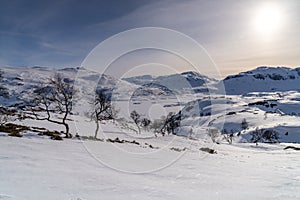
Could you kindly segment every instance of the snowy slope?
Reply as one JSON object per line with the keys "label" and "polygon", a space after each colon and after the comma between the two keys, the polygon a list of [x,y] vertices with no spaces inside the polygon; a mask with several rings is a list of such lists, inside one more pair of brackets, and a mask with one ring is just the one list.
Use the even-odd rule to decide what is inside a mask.
{"label": "snowy slope", "polygon": [[176,93],[188,92],[189,93],[199,93],[208,92],[209,90],[214,88],[211,86],[217,82],[216,80],[200,74],[196,72],[188,71],[190,72],[184,72],[180,74],[175,74],[163,76],[160,76],[156,77],[148,75],[126,78],[122,79],[138,85],[143,85],[151,83],[161,85]]}
{"label": "snowy slope", "polygon": [[[82,95],[92,95],[96,88],[91,87],[91,85],[98,83],[97,89],[102,88],[106,89],[115,90],[115,95],[121,95],[118,93],[127,93],[127,91],[137,87],[125,81],[115,79],[107,75],[101,75],[95,72],[89,71],[83,68],[80,69],[77,68],[68,68],[58,69],[43,67],[1,67],[2,77],[1,85],[9,90],[9,97],[7,98],[0,96],[0,105],[5,105],[7,106],[16,104],[23,103],[22,99],[27,97],[35,89],[43,83],[48,81],[47,80],[53,77],[55,73],[60,73],[64,77],[66,82],[72,83],[76,81],[78,87],[76,89],[82,92]],[[78,76],[79,69],[80,70],[80,76]]]}
{"label": "snowy slope", "polygon": [[285,67],[260,67],[253,70],[248,71],[239,73],[239,74],[226,77],[223,81],[227,94],[231,95],[232,94],[245,94],[251,92],[266,92],[287,91],[294,90],[299,91],[300,79],[300,68],[293,69]]}
{"label": "snowy slope", "polygon": [[[295,200],[300,199],[300,162],[299,151],[283,149],[290,145],[300,148],[300,124],[300,92],[291,91],[298,80],[297,69],[279,68],[259,68],[250,72],[242,73],[235,77],[230,77],[223,80],[231,93],[244,95],[224,95],[201,93],[192,94],[190,90],[207,88],[204,82],[214,85],[216,81],[191,72],[161,77],[146,76],[130,78],[125,82],[104,75],[97,87],[113,90],[113,100],[119,105],[120,113],[127,113],[133,109],[152,120],[159,118],[171,111],[176,112],[180,119],[180,126],[176,131],[176,135],[156,136],[150,131],[144,131],[139,135],[129,131],[112,121],[101,122],[98,136],[99,140],[91,140],[96,127],[95,123],[83,114],[89,109],[87,101],[93,93],[92,83],[98,82],[99,74],[82,69],[78,76],[78,69],[68,68],[56,71],[49,68],[32,67],[22,68],[3,68],[2,85],[10,90],[10,98],[0,97],[1,106],[13,105],[21,102],[20,97],[26,96],[43,81],[50,77],[56,72],[62,73],[72,83],[77,76],[76,83],[81,95],[76,101],[76,112],[69,118],[70,132],[81,136],[81,141],[76,137],[59,141],[50,140],[48,136],[40,136],[32,130],[22,131],[23,138],[9,137],[7,133],[0,133],[0,200],[37,200],[41,199],[50,200],[56,199],[63,200],[135,199],[139,200],[210,199],[219,199],[230,200],[234,199]],[[279,133],[279,144],[250,143],[251,134],[256,128],[274,130]],[[45,121],[37,121],[30,118],[12,123],[32,127],[43,128],[53,131],[61,131],[65,127]],[[218,145],[213,142],[207,131],[213,129],[218,129],[218,133],[225,132],[233,135],[233,142],[230,146],[220,133],[214,138]],[[209,154],[200,148],[213,148],[217,154]],[[241,123],[243,119],[247,120],[249,126],[242,131]],[[271,89],[273,81],[275,86],[282,89],[275,92]]]}
{"label": "snowy slope", "polygon": [[[123,80],[116,80],[112,77],[103,75],[97,87],[113,90],[113,99],[117,107],[120,111],[120,117],[128,117],[131,111],[136,110],[144,116],[153,120],[169,113],[170,112],[181,113],[181,126],[178,131],[178,135],[184,135],[188,136],[192,130],[196,134],[204,131],[209,127],[215,127],[222,131],[226,129],[226,132],[236,134],[241,131],[241,121],[245,118],[249,123],[249,130],[244,132],[237,141],[249,141],[249,134],[256,128],[273,128],[279,132],[281,142],[300,142],[300,135],[297,131],[300,112],[300,92],[287,90],[294,89],[299,86],[295,82],[300,81],[298,73],[299,69],[261,67],[251,71],[240,73],[239,75],[227,77],[224,81],[227,90],[236,93],[248,93],[244,95],[228,95],[227,97],[218,95],[201,93],[181,95],[184,88],[180,88],[182,84],[188,83],[193,89],[201,87],[207,83],[216,84],[216,81],[200,75],[194,72],[186,72],[179,75],[173,75],[157,77],[153,77],[148,75],[138,77],[134,77]],[[0,104],[5,105],[13,105],[22,103],[21,98],[25,98],[29,94],[43,81],[45,81],[56,73],[62,73],[71,83],[76,78],[76,85],[80,91],[81,96],[76,98],[74,114],[83,116],[90,108],[88,101],[91,99],[95,88],[91,87],[92,83],[97,83],[100,74],[82,69],[78,75],[78,69],[70,68],[55,70],[53,68],[31,67],[14,68],[10,67],[2,67],[1,70],[3,72],[2,85],[8,88],[10,93],[10,98],[0,97]],[[269,89],[277,85],[277,86],[286,91],[270,92]],[[264,91],[262,92],[250,92],[254,90]],[[288,137],[284,134],[289,131]],[[27,124],[35,123],[31,121]],[[77,131],[73,129],[73,134]]]}

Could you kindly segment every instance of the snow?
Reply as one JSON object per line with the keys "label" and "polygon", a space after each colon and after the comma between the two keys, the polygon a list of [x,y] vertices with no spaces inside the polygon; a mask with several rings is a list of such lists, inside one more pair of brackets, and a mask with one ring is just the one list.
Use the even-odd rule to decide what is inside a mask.
{"label": "snow", "polygon": [[210,90],[214,89],[213,87],[217,82],[217,80],[208,77],[200,74],[196,72],[188,71],[190,72],[186,72],[179,74],[175,74],[163,76],[154,77],[149,75],[132,77],[122,79],[124,80],[138,85],[155,84],[163,86],[175,93],[197,93],[200,91],[204,92],[208,92]]}
{"label": "snow", "polygon": [[[150,173],[136,174],[120,172],[103,165],[92,157],[86,150],[82,141],[76,140],[52,141],[48,139],[34,138],[19,138],[5,137],[0,139],[0,189],[0,199],[12,199],[17,200],[32,199],[44,199],[48,200],[59,199],[86,199],[90,200],[97,199],[209,199],[282,199],[295,200],[300,198],[300,193],[298,189],[300,185],[300,160],[299,153],[291,150],[282,150],[286,144],[275,145],[261,144],[257,146],[250,144],[228,145],[214,145],[218,153],[213,155],[198,151],[187,151],[177,160],[169,166],[161,170]],[[122,160],[122,156],[113,153],[109,150],[116,148],[110,143],[89,141],[93,143],[100,143],[94,146],[109,155],[108,157],[121,159],[117,164],[121,168],[126,168],[127,163]],[[123,144],[114,144],[121,148],[134,150],[140,152],[141,148],[135,145]],[[176,157],[182,153],[165,149],[160,151]],[[161,162],[165,157],[154,154],[152,158],[152,162]],[[145,162],[137,162],[133,164],[146,169]],[[149,153],[150,149],[143,149],[143,153]]]}
{"label": "snow", "polygon": [[[140,136],[111,121],[101,123],[97,141],[85,138],[94,135],[95,124],[84,115],[89,109],[95,83],[100,74],[82,69],[65,68],[58,71],[71,81],[75,78],[81,94],[74,103],[74,114],[69,118],[70,131],[73,135],[78,134],[83,138],[65,139],[61,141],[50,140],[48,136],[39,136],[33,131],[25,131],[22,138],[9,137],[7,133],[0,132],[0,199],[18,200],[53,199],[92,200],[97,199],[192,199],[279,199],[295,200],[300,198],[300,162],[299,151],[283,149],[287,146],[300,147],[299,120],[300,114],[299,69],[262,67],[225,78],[224,82],[228,95],[203,92],[191,92],[190,89],[209,88],[210,92],[219,85],[218,81],[193,72],[158,77],[146,76],[134,77],[118,80],[105,75],[97,87],[113,89],[112,98],[120,116],[126,118],[132,110],[136,110],[144,117],[156,119],[171,112],[181,113],[181,125],[177,130],[177,135],[156,136],[149,131],[144,130]],[[3,86],[10,88],[10,99],[0,97],[0,105],[13,109],[16,103],[21,103],[20,97],[27,97],[40,83],[53,75],[56,71],[50,68],[31,67],[21,68],[8,68],[3,68]],[[251,132],[258,128],[278,131],[280,143],[270,144],[260,143],[256,144],[250,143]],[[13,123],[31,127],[42,127],[52,131],[62,131],[65,127],[45,121],[27,120],[13,121]],[[206,131],[213,128],[233,134],[233,144],[229,145],[221,134],[215,137],[218,144],[213,143]],[[209,154],[199,149],[204,147],[216,150],[218,154]],[[244,118],[250,126],[242,131],[241,123]],[[176,93],[169,92],[169,88]]]}
{"label": "snow", "polygon": [[293,69],[285,67],[260,67],[246,72],[242,72],[236,75],[226,77],[222,82],[226,89],[226,94],[246,94],[250,92],[274,92],[281,91],[279,92],[294,90],[299,91],[300,75],[300,68]]}

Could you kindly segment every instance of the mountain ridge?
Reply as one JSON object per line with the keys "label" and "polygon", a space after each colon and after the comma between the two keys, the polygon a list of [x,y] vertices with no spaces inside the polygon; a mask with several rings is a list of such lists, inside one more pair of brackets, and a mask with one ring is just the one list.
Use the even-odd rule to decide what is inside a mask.
{"label": "mountain ridge", "polygon": [[300,68],[278,67],[272,67],[262,66],[252,70],[241,72],[235,75],[231,75],[224,78],[222,82],[226,90],[226,94],[233,95],[239,95],[248,93],[253,92],[268,92],[289,91],[294,90],[298,91],[300,90],[299,86],[300,82]]}

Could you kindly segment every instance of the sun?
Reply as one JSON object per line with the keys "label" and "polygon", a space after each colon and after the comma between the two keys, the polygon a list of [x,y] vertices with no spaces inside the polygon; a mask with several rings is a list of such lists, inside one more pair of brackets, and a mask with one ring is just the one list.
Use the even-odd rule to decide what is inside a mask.
{"label": "sun", "polygon": [[270,36],[274,33],[275,33],[280,30],[281,27],[283,22],[283,13],[281,9],[278,5],[274,4],[267,4],[259,8],[255,14],[254,20],[254,24],[255,30],[259,33],[263,35]]}

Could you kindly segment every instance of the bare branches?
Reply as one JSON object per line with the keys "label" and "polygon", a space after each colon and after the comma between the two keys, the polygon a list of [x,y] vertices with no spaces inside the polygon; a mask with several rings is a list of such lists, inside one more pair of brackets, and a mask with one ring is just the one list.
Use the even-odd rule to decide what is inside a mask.
{"label": "bare branches", "polygon": [[[34,94],[30,102],[32,105],[29,109],[34,116],[36,120],[46,120],[52,123],[60,124],[65,126],[65,131],[66,137],[71,137],[71,134],[69,132],[69,126],[67,122],[67,118],[70,113],[71,115],[72,107],[72,101],[74,96],[76,92],[73,85],[69,83],[64,81],[63,77],[59,74],[55,74],[53,78],[50,78],[47,82],[40,85],[34,92]],[[53,116],[56,114],[62,114],[62,119],[60,120]],[[40,113],[45,113],[41,117]]]}
{"label": "bare branches", "polygon": [[96,125],[95,133],[94,137],[97,138],[97,134],[99,129],[99,122],[105,120],[110,120],[115,118],[118,111],[113,107],[111,100],[111,96],[108,90],[97,90],[95,98],[92,103],[91,101],[92,107],[92,111],[88,114],[91,119],[95,121]]}
{"label": "bare branches", "polygon": [[180,126],[180,119],[178,114],[178,116],[172,112],[170,112],[163,120],[163,125],[160,131],[162,134],[163,135],[167,134],[165,133],[171,134],[169,133],[174,134],[175,134],[175,129]]}
{"label": "bare branches", "polygon": [[94,118],[95,118],[100,121],[105,120],[113,119],[113,106],[112,106],[110,94],[106,93],[108,92],[104,90],[99,90],[101,91],[97,91],[96,96],[94,102]]}
{"label": "bare branches", "polygon": [[140,124],[141,120],[141,117],[139,113],[138,114],[135,110],[131,112],[130,115],[131,118],[135,124],[138,130],[137,133],[140,134],[141,132]]}

